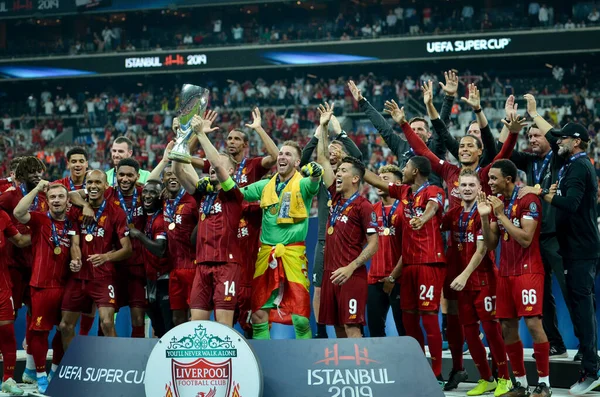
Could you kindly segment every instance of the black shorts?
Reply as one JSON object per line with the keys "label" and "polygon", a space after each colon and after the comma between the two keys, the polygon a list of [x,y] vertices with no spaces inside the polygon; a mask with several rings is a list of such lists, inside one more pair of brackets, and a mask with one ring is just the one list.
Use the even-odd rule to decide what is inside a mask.
{"label": "black shorts", "polygon": [[315,247],[315,251],[313,271],[313,275],[312,282],[315,287],[321,287],[322,283],[324,268],[324,258],[325,240],[318,240],[317,244]]}

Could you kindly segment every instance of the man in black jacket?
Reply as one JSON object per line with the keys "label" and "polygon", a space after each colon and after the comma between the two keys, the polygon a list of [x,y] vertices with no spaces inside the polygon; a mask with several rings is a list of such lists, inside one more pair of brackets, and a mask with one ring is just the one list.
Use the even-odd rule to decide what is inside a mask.
{"label": "man in black jacket", "polygon": [[[321,184],[317,197],[318,207],[318,242],[315,248],[315,255],[313,269],[313,277],[312,281],[314,286],[313,303],[313,308],[317,325],[317,332],[314,338],[327,338],[326,326],[318,321],[319,312],[321,288],[323,273],[323,262],[325,239],[326,224],[329,216],[329,212],[331,204],[331,196],[324,184]],[[347,156],[352,156],[362,161],[362,153],[354,143],[341,128],[340,124],[336,117],[332,116],[330,122],[334,135],[334,140],[330,143],[329,154],[330,161],[335,172],[342,159]],[[318,126],[317,131],[303,150],[301,159],[300,168],[311,161],[312,155],[318,144],[320,134],[329,132],[320,131]]]}

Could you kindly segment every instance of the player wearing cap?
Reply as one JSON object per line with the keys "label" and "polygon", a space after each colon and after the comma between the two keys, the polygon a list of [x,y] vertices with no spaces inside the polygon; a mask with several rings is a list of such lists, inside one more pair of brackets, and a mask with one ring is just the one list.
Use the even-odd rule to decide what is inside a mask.
{"label": "player wearing cap", "polygon": [[[114,167],[106,171],[107,179],[109,186],[116,187],[118,186],[118,165],[121,160],[132,157],[133,153],[133,142],[126,137],[122,136],[116,138],[111,147],[111,157]],[[150,175],[149,171],[139,169],[138,174],[138,182],[145,183]]]}
{"label": "player wearing cap", "polygon": [[[51,185],[42,179],[18,204],[13,211],[14,217],[21,223],[30,227],[33,253],[33,261],[31,281],[31,311],[32,319],[29,325],[31,331],[28,342],[36,367],[38,389],[39,393],[45,393],[49,382],[46,372],[46,359],[48,348],[48,336],[53,327],[60,324],[60,309],[70,261],[71,271],[78,271],[81,266],[81,256],[77,226],[67,215],[68,191],[63,185]],[[53,352],[53,370],[54,372],[64,353],[60,333],[57,332],[52,342]],[[39,192],[45,192],[50,210],[43,212],[31,211],[31,207]]]}
{"label": "player wearing cap", "polygon": [[[79,220],[80,243],[82,254],[82,268],[77,272],[72,273],[66,285],[61,307],[62,311],[62,318],[60,328],[63,340],[63,344],[66,350],[75,334],[74,329],[80,313],[89,313],[94,304],[98,309],[100,326],[104,336],[116,336],[114,321],[114,315],[117,308],[117,299],[115,262],[127,259],[132,253],[131,243],[125,213],[122,208],[111,200],[104,198],[104,194],[108,186],[105,173],[99,170],[91,170],[87,176],[87,201],[95,214],[95,222],[89,225],[84,225],[81,216]],[[113,246],[115,241],[119,241],[121,248],[114,250]]]}
{"label": "player wearing cap", "polygon": [[[402,264],[401,259],[402,239],[401,241],[402,223],[402,218],[399,207],[400,200],[391,198],[387,192],[377,189],[380,200],[373,207],[377,217],[379,242],[379,248],[372,259],[368,274],[368,291],[367,312],[369,332],[371,337],[386,337],[385,326],[388,312],[391,307],[396,328],[399,336],[404,336],[405,334],[400,307],[400,284],[399,277]],[[379,168],[378,172],[379,176],[383,181],[394,184],[402,181],[402,172],[397,166],[387,165]]]}
{"label": "player wearing cap", "polygon": [[[597,216],[596,201],[598,188],[595,170],[586,152],[590,139],[587,129],[583,125],[576,123],[568,123],[560,130],[552,130],[552,134],[558,138],[558,155],[566,160],[558,173],[558,182],[552,185],[550,189],[542,189],[539,193],[545,201],[556,208],[555,226],[560,232],[557,236],[561,254],[563,258],[570,304],[580,333],[579,338],[582,356],[580,379],[569,389],[572,395],[582,395],[592,390],[600,384],[598,376],[597,341],[597,328],[595,318],[595,298],[594,287],[597,262],[600,255],[600,238],[595,220]],[[535,116],[536,123],[540,117]]]}
{"label": "player wearing cap", "polygon": [[[501,320],[504,340],[516,382],[507,396],[516,397],[530,395],[523,359],[523,345],[519,336],[519,320],[522,316],[533,340],[536,365],[539,376],[538,384],[531,393],[531,397],[543,397],[552,395],[549,380],[549,343],[543,329],[541,320],[544,289],[544,272],[539,245],[539,238],[541,227],[541,202],[537,196],[529,193],[518,199],[519,187],[514,184],[517,177],[517,167],[509,160],[498,160],[492,164],[489,174],[489,184],[493,194],[486,197],[484,192],[480,194],[477,205],[481,218],[484,240],[489,250],[495,249],[500,241],[501,250],[496,292],[496,317]],[[501,195],[502,199],[495,196]]]}

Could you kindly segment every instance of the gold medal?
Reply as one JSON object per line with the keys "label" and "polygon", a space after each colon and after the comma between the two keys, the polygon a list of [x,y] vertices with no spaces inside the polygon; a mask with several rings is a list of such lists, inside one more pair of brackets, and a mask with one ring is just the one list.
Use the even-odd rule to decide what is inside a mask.
{"label": "gold medal", "polygon": [[334,233],[334,227],[332,226],[330,226],[327,231],[328,234],[331,235]]}
{"label": "gold medal", "polygon": [[62,251],[60,247],[55,247],[54,251],[53,251],[55,255],[57,255],[61,254]]}
{"label": "gold medal", "polygon": [[270,207],[269,211],[272,215],[276,215],[278,212],[278,210],[277,205],[272,205],[274,206]]}
{"label": "gold medal", "polygon": [[175,222],[173,222],[169,224],[168,228],[169,230],[173,230],[177,227],[176,226]]}
{"label": "gold medal", "polygon": [[93,240],[93,236],[92,234],[88,234],[85,237],[85,239],[87,242],[91,242]]}
{"label": "gold medal", "polygon": [[206,218],[206,214],[202,213],[201,216],[201,221],[204,221]]}
{"label": "gold medal", "polygon": [[386,227],[383,232],[384,235],[386,236],[390,235],[390,228],[388,228]]}
{"label": "gold medal", "polygon": [[131,223],[127,226],[131,229],[134,229],[135,227],[134,223]]}
{"label": "gold medal", "polygon": [[541,186],[539,183],[535,185],[534,188],[536,189],[540,189],[541,187]]}
{"label": "gold medal", "polygon": [[458,251],[462,251],[463,249],[462,243],[458,243],[457,245]]}
{"label": "gold medal", "polygon": [[330,207],[332,206],[332,200],[331,199],[327,201],[327,206]]}
{"label": "gold medal", "polygon": [[505,232],[504,235],[503,239],[505,240],[503,241],[508,241],[509,237],[509,236],[508,232]]}

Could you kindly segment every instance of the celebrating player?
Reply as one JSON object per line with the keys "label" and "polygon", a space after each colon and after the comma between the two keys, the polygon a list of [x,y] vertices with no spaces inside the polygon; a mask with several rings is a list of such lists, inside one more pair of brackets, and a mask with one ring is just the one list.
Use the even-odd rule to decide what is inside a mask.
{"label": "celebrating player", "polygon": [[[62,185],[49,185],[47,181],[42,180],[16,206],[13,213],[16,219],[30,228],[33,252],[33,261],[31,281],[31,311],[32,319],[29,326],[31,330],[28,340],[36,368],[38,391],[45,394],[49,381],[46,371],[46,359],[48,348],[48,336],[53,327],[60,324],[60,310],[67,274],[69,260],[71,264],[71,271],[78,271],[81,266],[81,255],[76,225],[67,216],[68,190]],[[60,332],[57,332],[52,342],[53,352],[52,372],[56,370],[64,352]],[[30,209],[40,192],[46,193],[50,210],[46,212],[37,212]]]}
{"label": "celebrating player", "polygon": [[321,135],[318,148],[318,162],[323,166],[323,182],[331,193],[333,202],[327,226],[327,235],[325,243],[324,276],[320,306],[320,319],[324,324],[335,326],[337,337],[357,338],[362,337],[360,325],[365,325],[365,313],[368,291],[366,263],[377,251],[378,241],[376,216],[371,204],[358,191],[364,176],[364,166],[360,161],[350,157],[344,158],[335,175],[325,153],[329,146],[327,128],[333,112],[333,107],[326,103],[319,106]]}
{"label": "celebrating player", "polygon": [[[377,193],[380,199],[373,207],[377,217],[379,241],[379,248],[372,259],[368,274],[368,291],[367,312],[369,332],[371,337],[386,337],[385,324],[388,312],[391,307],[396,328],[399,336],[404,336],[405,334],[400,307],[400,285],[398,280],[402,264],[401,259],[401,248],[402,217],[399,209],[400,201],[389,196],[388,192],[377,189]],[[394,184],[402,181],[402,171],[396,165],[387,165],[379,168],[378,172],[379,176],[383,181]]]}
{"label": "celebrating player", "polygon": [[[459,177],[459,190],[464,205],[450,209],[443,217],[442,229],[450,231],[451,235],[446,255],[449,266],[452,262],[460,274],[451,282],[450,287],[457,292],[458,298],[460,323],[464,328],[469,351],[479,371],[481,378],[477,386],[466,393],[471,397],[495,390],[494,396],[504,395],[513,387],[509,376],[505,349],[500,325],[495,318],[496,284],[496,271],[492,251],[488,252],[481,230],[481,220],[477,210],[476,200],[481,188],[478,175],[474,170],[464,168]],[[484,330],[498,370],[498,382],[494,379],[487,361],[485,348],[480,338],[480,321]]]}
{"label": "celebrating player", "polygon": [[431,169],[429,160],[419,155],[410,159],[403,171],[402,185],[390,184],[371,172],[366,172],[365,181],[384,192],[389,192],[390,197],[400,199],[402,204],[400,210],[403,217],[402,228],[402,273],[400,291],[403,322],[407,335],[416,339],[424,351],[424,338],[420,325],[420,319],[426,332],[432,363],[432,370],[443,388],[444,382],[441,374],[442,366],[442,339],[437,316],[446,269],[445,264],[444,246],[440,230],[444,199],[443,189],[429,184],[428,179]]}
{"label": "celebrating player", "polygon": [[80,147],[75,147],[66,152],[67,162],[67,169],[70,170],[70,176],[58,180],[52,183],[58,183],[66,187],[69,191],[73,191],[86,188],[86,175],[88,168],[88,155],[86,150]]}
{"label": "celebrating player", "polygon": [[172,316],[169,301],[169,278],[170,263],[164,256],[167,249],[167,239],[166,228],[162,208],[161,194],[163,190],[163,184],[158,180],[152,180],[148,179],[141,192],[145,220],[144,231],[134,228],[130,230],[130,237],[137,240],[142,244],[143,259],[146,275],[146,287],[148,304],[146,312],[150,318],[155,335],[160,338],[173,327]]}
{"label": "celebrating player", "polygon": [[[116,287],[117,283],[115,266],[114,262],[122,261],[130,257],[132,253],[131,242],[125,213],[122,208],[111,200],[103,198],[108,186],[105,173],[99,170],[93,170],[87,176],[88,203],[95,213],[95,222],[87,226],[83,225],[83,219],[80,219],[80,243],[82,254],[82,266],[79,272],[73,272],[66,285],[62,304],[62,319],[60,325],[64,348],[67,349],[74,335],[74,328],[80,313],[89,313],[93,305],[98,307],[100,326],[104,336],[116,336],[114,321],[114,314],[117,307]],[[118,239],[121,248],[114,250],[113,245]]]}
{"label": "celebrating player", "polygon": [[16,173],[16,169],[20,161],[24,157],[15,157],[10,161],[8,169],[9,171],[9,177],[0,179],[0,192],[3,192],[12,187],[16,187],[17,185]]}
{"label": "celebrating player", "polygon": [[[544,277],[544,270],[539,247],[541,201],[536,195],[530,193],[518,199],[519,187],[515,186],[517,167],[509,160],[498,160],[492,164],[489,174],[489,184],[494,195],[503,195],[503,200],[495,196],[485,197],[485,192],[479,195],[477,206],[481,217],[483,236],[488,249],[493,250],[500,240],[501,248],[497,294],[496,317],[501,320],[506,349],[516,381],[508,395],[514,397],[530,395],[523,359],[523,345],[519,336],[519,320],[522,316],[534,342],[533,346],[539,379],[538,384],[533,391],[531,397],[545,397],[551,395],[549,379],[549,343],[541,323]],[[491,218],[492,213],[497,219]]]}
{"label": "celebrating player", "polygon": [[[109,186],[117,188],[118,184],[118,166],[121,160],[132,157],[133,153],[133,143],[127,137],[121,136],[116,138],[111,147],[111,157],[114,167],[106,171],[107,179]],[[145,183],[151,173],[149,171],[138,169],[138,182]]]}

